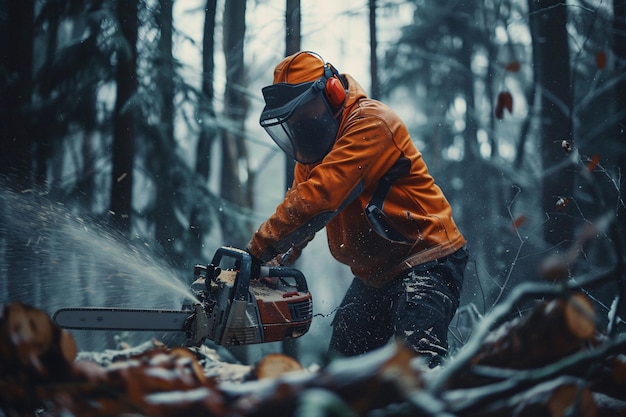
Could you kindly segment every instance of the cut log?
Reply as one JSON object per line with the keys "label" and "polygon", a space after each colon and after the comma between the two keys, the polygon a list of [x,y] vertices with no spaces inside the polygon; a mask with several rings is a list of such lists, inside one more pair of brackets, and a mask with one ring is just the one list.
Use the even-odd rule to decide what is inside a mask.
{"label": "cut log", "polygon": [[[328,391],[329,395],[323,397],[336,404],[326,404],[331,408],[335,407],[352,410],[357,415],[367,415],[370,411],[384,408],[394,404],[407,403],[408,395],[425,387],[419,367],[414,366],[415,352],[398,342],[362,357],[338,359],[316,374],[294,374],[273,380],[273,384],[269,384],[270,380],[254,381],[244,387],[222,386],[227,398],[231,399],[235,414],[254,417],[267,416],[288,416],[295,415],[300,398],[310,398],[305,395],[312,390],[316,392],[320,390]],[[411,410],[415,410],[416,405],[411,405]]]}
{"label": "cut log", "polygon": [[477,378],[471,371],[472,366],[479,365],[512,369],[531,369],[544,366],[582,349],[592,342],[596,333],[593,309],[587,298],[580,294],[574,294],[566,299],[560,298],[540,303],[528,316],[507,322],[489,336],[465,369],[450,378],[448,388],[470,387],[492,382],[488,379]]}
{"label": "cut log", "polygon": [[77,352],[76,344],[70,334],[56,326],[49,317],[42,311],[17,302],[5,305],[1,309],[0,318],[0,405],[3,410],[6,404],[11,404],[16,414],[27,414],[42,404],[42,399],[35,387],[41,383],[68,379],[72,364]]}
{"label": "cut log", "polygon": [[286,355],[277,353],[267,355],[260,361],[259,361],[253,370],[254,377],[259,380],[277,378],[287,373],[304,370],[302,366],[296,359]]}
{"label": "cut log", "polygon": [[19,372],[27,372],[29,378],[46,378],[53,374],[56,379],[59,373],[68,371],[71,363],[75,358],[77,351],[77,347],[71,335],[54,324],[48,315],[39,310],[21,303],[13,303],[5,305],[0,316],[0,372],[4,373]]}

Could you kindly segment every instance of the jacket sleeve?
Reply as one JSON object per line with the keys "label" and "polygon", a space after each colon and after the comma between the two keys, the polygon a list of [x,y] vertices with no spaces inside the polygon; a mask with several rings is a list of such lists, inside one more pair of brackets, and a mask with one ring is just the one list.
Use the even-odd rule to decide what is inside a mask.
{"label": "jacket sleeve", "polygon": [[[287,193],[284,200],[279,204],[274,214],[260,226],[253,236],[248,246],[252,254],[265,261],[310,238],[321,229],[347,205],[361,195],[368,185],[376,182],[393,163],[400,153],[393,143],[391,132],[384,122],[376,117],[361,117],[357,116],[346,122],[334,146],[322,162],[314,166],[296,165],[293,187]],[[391,152],[396,156],[387,159],[380,157]]]}

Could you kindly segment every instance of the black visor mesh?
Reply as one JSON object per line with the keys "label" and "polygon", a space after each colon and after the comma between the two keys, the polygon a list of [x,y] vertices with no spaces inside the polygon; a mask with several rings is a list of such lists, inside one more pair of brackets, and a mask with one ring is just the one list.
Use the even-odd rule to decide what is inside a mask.
{"label": "black visor mesh", "polygon": [[331,149],[338,131],[338,123],[323,94],[324,80],[293,85],[281,83],[264,88],[263,93],[266,103],[260,119],[260,124],[287,155],[301,163],[308,164],[320,161]]}

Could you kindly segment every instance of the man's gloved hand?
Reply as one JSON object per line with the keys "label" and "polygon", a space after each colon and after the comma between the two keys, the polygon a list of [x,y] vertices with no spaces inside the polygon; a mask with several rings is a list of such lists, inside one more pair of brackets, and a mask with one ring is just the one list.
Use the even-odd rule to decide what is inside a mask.
{"label": "man's gloved hand", "polygon": [[299,257],[303,249],[297,246],[292,246],[285,252],[276,256],[276,257],[271,260],[267,262],[267,265],[272,266],[292,266]]}
{"label": "man's gloved hand", "polygon": [[[263,283],[270,288],[274,289],[278,289],[279,277],[261,277],[261,266],[265,264],[248,250],[250,249],[246,249],[250,256],[251,260],[251,279],[258,280]],[[271,261],[266,264],[272,266]]]}

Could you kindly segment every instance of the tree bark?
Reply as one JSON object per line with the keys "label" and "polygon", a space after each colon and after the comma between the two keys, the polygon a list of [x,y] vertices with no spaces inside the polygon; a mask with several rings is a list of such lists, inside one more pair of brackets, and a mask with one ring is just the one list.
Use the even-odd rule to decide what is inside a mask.
{"label": "tree bark", "polygon": [[[614,36],[613,45],[614,53],[618,60],[622,74],[626,69],[626,0],[613,0],[614,17],[613,18]],[[622,118],[617,122],[616,130],[617,142],[622,146],[626,145],[626,80],[622,79],[618,84],[616,88],[616,101],[617,113],[622,112]],[[626,208],[623,203],[618,206],[618,214],[617,218],[619,235],[622,239],[626,240]],[[625,181],[621,181],[619,191],[622,198],[626,195]],[[617,166],[626,167],[626,152],[621,152],[621,162]],[[624,170],[621,175],[624,175]]]}
{"label": "tree bark", "polygon": [[[300,0],[286,0],[286,16],[285,41],[286,47],[285,52],[285,56],[289,56],[301,50],[301,4]],[[289,190],[293,183],[294,177],[295,161],[287,155],[285,155],[285,191]],[[287,340],[282,343],[282,351],[288,355],[293,356],[297,356],[298,348],[298,342],[295,340]]]}
{"label": "tree bark", "polygon": [[542,145],[541,156],[544,171],[542,197],[542,210],[550,217],[544,226],[544,239],[550,246],[558,246],[571,240],[574,227],[572,216],[565,210],[558,210],[556,202],[562,197],[570,199],[573,193],[574,173],[570,149],[574,139],[571,114],[572,108],[572,94],[568,37],[566,29],[567,19],[567,3],[559,0],[528,0],[533,47],[533,57],[535,76],[535,82],[540,86],[540,140]]}
{"label": "tree bark", "polygon": [[118,1],[117,17],[122,34],[127,43],[126,48],[120,48],[117,55],[118,59],[116,80],[117,84],[117,91],[114,114],[114,127],[110,208],[115,224],[122,232],[129,234],[131,230],[132,200],[134,144],[135,128],[133,98],[137,90],[137,64],[138,0]]}
{"label": "tree bark", "polygon": [[[286,0],[286,28],[285,32],[286,36],[285,40],[286,44],[285,56],[291,55],[297,52],[301,49],[301,7],[300,0]],[[287,155],[285,155],[285,189],[288,190],[292,185],[294,177],[295,161]]]}
{"label": "tree bark", "polygon": [[[0,86],[0,152],[0,179],[3,183],[0,187],[8,185],[21,193],[32,186],[33,146],[28,113],[30,111],[33,79],[33,34],[34,0],[10,0],[6,2],[6,25],[0,25],[1,65],[6,72],[8,84]],[[4,227],[0,227],[0,242],[7,248],[5,252],[6,262],[5,271],[0,271],[0,278],[5,280],[8,300],[35,300],[35,291],[30,283],[29,268],[32,262],[33,250],[28,244],[29,237],[12,233]],[[6,225],[13,220],[9,217],[16,207],[4,207],[5,202],[1,202],[0,216],[6,216]]]}
{"label": "tree bark", "polygon": [[[233,204],[235,208],[245,208],[251,206],[247,180],[243,180],[242,169],[248,169],[248,157],[243,135],[245,116],[247,112],[245,95],[241,92],[245,82],[244,61],[244,45],[246,4],[245,0],[226,1],[224,15],[224,51],[226,59],[226,82],[224,102],[224,118],[229,127],[223,132],[222,141],[222,171],[220,187],[220,194],[225,201]],[[225,216],[222,222],[223,234],[224,239],[228,240],[227,244],[238,247],[244,247],[249,239],[248,227],[230,210],[223,210]]]}
{"label": "tree bark", "polygon": [[370,41],[370,63],[371,85],[371,90],[370,94],[371,98],[378,99],[380,98],[380,86],[378,76],[377,42],[376,13],[377,7],[376,0],[369,0],[369,19]]}
{"label": "tree bark", "polygon": [[11,175],[11,182],[18,188],[26,188],[30,186],[32,161],[33,156],[32,151],[33,142],[29,128],[28,116],[31,100],[33,77],[33,41],[34,0],[7,0],[6,5],[6,26],[2,25],[1,57],[2,63],[8,77],[8,84],[2,88],[0,95],[0,107],[2,111],[0,115],[0,173],[4,176]]}
{"label": "tree bark", "polygon": [[[205,18],[202,45],[203,43],[202,55],[203,71],[201,104],[200,108],[202,124],[200,130],[196,151],[195,171],[201,184],[206,185],[209,179],[210,169],[211,149],[218,131],[216,124],[214,104],[214,55],[215,51],[214,44],[217,0],[207,0],[205,8]],[[189,245],[190,255],[196,263],[201,261],[202,244],[205,236],[209,231],[209,224],[205,221],[200,220],[202,212],[206,210],[199,199],[195,199],[190,218],[190,238]]]}
{"label": "tree bark", "polygon": [[160,0],[160,25],[158,78],[159,82],[159,91],[161,95],[160,124],[159,135],[156,139],[159,145],[155,157],[158,158],[157,169],[154,173],[156,185],[156,197],[154,206],[155,220],[155,238],[165,253],[170,263],[176,265],[181,263],[183,255],[175,250],[175,244],[182,240],[184,231],[175,214],[177,186],[177,178],[171,171],[171,167],[175,166],[176,144],[174,138],[175,105],[174,100],[175,93],[174,80],[175,76],[174,61],[172,52],[173,44],[173,20],[172,16],[173,0]]}

